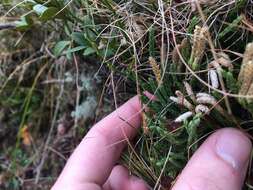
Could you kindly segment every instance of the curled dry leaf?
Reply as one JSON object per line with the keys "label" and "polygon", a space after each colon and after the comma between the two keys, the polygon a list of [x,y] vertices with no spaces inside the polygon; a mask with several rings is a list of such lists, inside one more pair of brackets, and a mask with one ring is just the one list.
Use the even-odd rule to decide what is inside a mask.
{"label": "curled dry leaf", "polygon": [[211,82],[212,87],[216,89],[220,88],[219,87],[219,83],[217,71],[213,69],[212,69],[208,71],[208,75]]}
{"label": "curled dry leaf", "polygon": [[29,127],[28,125],[24,125],[21,130],[21,134],[22,142],[24,145],[29,146],[32,144],[32,135],[30,134]]}
{"label": "curled dry leaf", "polygon": [[231,70],[233,70],[234,67],[230,58],[227,54],[223,52],[219,52],[218,55],[218,61],[221,66],[228,68]]}
{"label": "curled dry leaf", "polygon": [[216,99],[211,95],[207,93],[201,92],[199,94],[198,92],[196,96],[197,98],[206,97]]}
{"label": "curled dry leaf", "polygon": [[120,45],[123,46],[127,45],[127,41],[125,37],[123,37],[120,41]]}
{"label": "curled dry leaf", "polygon": [[216,110],[222,115],[227,118],[230,118],[231,119],[229,115],[227,113],[222,107],[222,106],[219,105],[217,100],[212,96],[210,94],[204,93],[198,93],[197,96],[197,103],[207,105],[212,105],[215,110]]}
{"label": "curled dry leaf", "polygon": [[190,110],[194,109],[193,108],[193,105],[187,100],[181,91],[176,91],[175,94],[177,95],[179,102],[182,102],[179,104],[183,105]]}
{"label": "curled dry leaf", "polygon": [[217,102],[215,98],[209,94],[205,93],[198,93],[197,96],[197,103],[202,104],[206,104],[213,105],[217,104]]}
{"label": "curled dry leaf", "polygon": [[193,106],[186,100],[181,98],[175,97],[170,97],[170,100],[174,102],[179,105],[181,105],[190,110],[194,109],[193,108]]}
{"label": "curled dry leaf", "polygon": [[195,111],[196,113],[209,114],[210,113],[210,109],[206,106],[201,104],[197,106],[196,105]]}
{"label": "curled dry leaf", "polygon": [[189,111],[190,112],[187,112],[181,115],[174,120],[176,121],[174,122],[179,123],[183,122],[193,115],[193,112]]}

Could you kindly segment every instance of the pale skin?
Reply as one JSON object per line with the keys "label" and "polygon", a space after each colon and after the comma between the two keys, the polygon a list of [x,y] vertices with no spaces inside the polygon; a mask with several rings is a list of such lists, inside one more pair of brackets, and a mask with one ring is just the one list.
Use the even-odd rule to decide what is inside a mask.
{"label": "pale skin", "polygon": [[[127,102],[115,111],[96,124],[87,134],[71,156],[61,174],[52,188],[52,190],[149,190],[148,185],[142,180],[129,174],[128,170],[124,167],[116,164],[124,148],[131,139],[135,136],[138,129],[141,125],[141,105],[137,96]],[[187,165],[179,176],[172,190],[239,190],[241,189],[245,179],[250,157],[250,153],[252,148],[251,142],[240,130],[226,128],[215,132],[207,138],[207,139],[201,146],[190,160]]]}

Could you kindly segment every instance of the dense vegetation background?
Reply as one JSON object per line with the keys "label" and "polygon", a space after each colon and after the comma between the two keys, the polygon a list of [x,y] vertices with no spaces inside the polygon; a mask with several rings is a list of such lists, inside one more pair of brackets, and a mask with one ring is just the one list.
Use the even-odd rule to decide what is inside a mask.
{"label": "dense vegetation background", "polygon": [[[249,0],[200,0],[192,1],[170,0],[143,0],[139,1],[109,0],[26,0],[22,1],[10,0],[2,0],[0,4],[0,163],[0,187],[4,189],[47,189],[57,177],[69,155],[89,128],[97,121],[134,94],[138,94],[149,108],[148,112],[143,111],[143,127],[135,141],[129,146],[121,160],[132,172],[144,179],[155,189],[168,189],[187,161],[205,138],[214,131],[223,127],[235,127],[247,133],[252,139],[253,51],[253,17],[252,13],[253,3]],[[244,189],[252,189],[252,168],[250,164]],[[145,90],[157,97],[152,101],[143,95]]]}

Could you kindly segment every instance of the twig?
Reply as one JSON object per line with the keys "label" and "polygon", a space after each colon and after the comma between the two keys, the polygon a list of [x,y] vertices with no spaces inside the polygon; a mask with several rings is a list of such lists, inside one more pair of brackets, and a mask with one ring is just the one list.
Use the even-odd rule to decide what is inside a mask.
{"label": "twig", "polygon": [[[76,111],[79,105],[80,100],[81,86],[79,84],[79,64],[75,54],[73,54],[74,61],[76,72],[76,78],[75,80],[77,93],[76,91],[76,102],[75,109]],[[76,130],[78,123],[78,119],[75,115],[74,121],[74,125],[73,136],[76,136]]]}
{"label": "twig", "polygon": [[[49,145],[51,141],[53,133],[54,129],[53,131],[57,118],[58,112],[60,107],[61,101],[60,101],[62,97],[64,90],[64,82],[63,84],[62,82],[61,87],[59,94],[57,98],[56,108],[55,109],[53,118],[50,129],[48,135],[48,136],[45,143],[42,154],[42,157],[38,166],[36,170],[35,184],[38,184],[40,177],[41,171],[43,167],[45,162],[48,155],[48,151]],[[62,76],[62,73],[61,74]]]}
{"label": "twig", "polygon": [[172,147],[171,145],[167,155],[165,162],[159,176],[155,185],[154,190],[156,190],[159,185],[160,181],[165,170],[170,157],[171,151],[172,151]]}
{"label": "twig", "polygon": [[12,29],[16,28],[15,24],[11,23],[4,23],[6,24],[0,23],[0,30],[8,29]]}

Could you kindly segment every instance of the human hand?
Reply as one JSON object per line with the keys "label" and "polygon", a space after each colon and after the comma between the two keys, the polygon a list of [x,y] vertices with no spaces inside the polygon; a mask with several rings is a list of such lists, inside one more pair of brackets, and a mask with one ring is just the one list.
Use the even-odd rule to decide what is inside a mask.
{"label": "human hand", "polygon": [[[141,124],[141,105],[137,96],[130,100],[108,116],[95,125],[88,133],[73,153],[67,163],[60,176],[52,188],[52,190],[144,190],[148,190],[147,184],[142,180],[130,175],[128,171],[122,166],[114,166],[119,158],[121,153],[129,139],[133,138]],[[211,135],[202,145],[190,160],[173,187],[172,190],[237,190],[241,189],[246,174],[252,145],[249,139],[240,131],[233,129],[222,129]]]}

